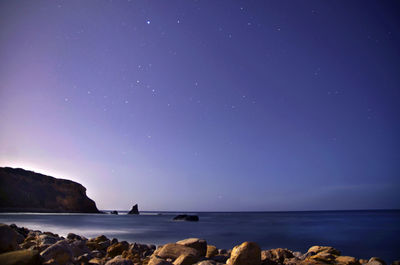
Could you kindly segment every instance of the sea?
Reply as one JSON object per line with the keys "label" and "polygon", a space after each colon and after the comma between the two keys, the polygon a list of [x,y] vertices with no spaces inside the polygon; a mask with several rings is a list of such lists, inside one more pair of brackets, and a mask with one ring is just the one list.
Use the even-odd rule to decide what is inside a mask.
{"label": "sea", "polygon": [[379,257],[383,259],[389,264],[395,260],[400,260],[400,210],[379,210],[375,211],[320,211],[298,212],[193,212],[185,214],[195,214],[199,216],[199,222],[172,221],[173,217],[183,212],[143,212],[139,215],[128,215],[124,212],[119,212],[119,215],[103,214],[66,214],[38,213],[0,213],[0,223],[14,224],[36,230],[52,232],[64,236],[71,232],[90,238],[103,234],[110,238],[116,238],[130,242],[134,242],[159,245],[192,237],[204,238],[207,242],[220,248],[229,249],[245,241],[253,241],[259,244],[262,249],[281,248],[287,248],[294,251],[306,252],[309,247],[316,245],[332,246],[341,251],[343,255],[367,259],[371,257]]}

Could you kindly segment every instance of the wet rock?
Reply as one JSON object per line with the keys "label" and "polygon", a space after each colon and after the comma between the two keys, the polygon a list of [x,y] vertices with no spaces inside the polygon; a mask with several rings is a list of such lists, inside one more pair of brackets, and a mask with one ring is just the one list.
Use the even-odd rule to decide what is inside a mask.
{"label": "wet rock", "polygon": [[221,264],[216,262],[217,261],[209,260],[203,260],[205,261],[201,261],[195,264],[198,265],[214,265]]}
{"label": "wet rock", "polygon": [[228,256],[222,255],[217,255],[210,258],[213,261],[220,263],[226,263],[227,259],[228,261]]}
{"label": "wet rock", "polygon": [[335,260],[337,264],[342,265],[360,265],[359,261],[353,257],[347,256],[337,256]]}
{"label": "wet rock", "polygon": [[105,263],[105,261],[103,259],[99,258],[93,258],[91,259],[90,259],[88,264],[91,265],[104,265]]}
{"label": "wet rock", "polygon": [[148,264],[149,265],[172,265],[172,263],[160,258],[156,256],[152,256],[149,261]]}
{"label": "wet rock", "polygon": [[341,255],[340,251],[339,251],[332,247],[328,246],[314,246],[310,248],[309,249],[307,252],[313,252],[317,254],[321,252],[326,252],[335,255],[339,256]]}
{"label": "wet rock", "polygon": [[231,257],[227,260],[227,264],[232,265],[257,265],[261,264],[261,250],[259,246],[255,243],[253,242],[245,242],[240,245],[234,247],[231,253]]}
{"label": "wet rock", "polygon": [[206,257],[209,258],[213,257],[217,255],[218,255],[218,250],[215,246],[211,245],[207,245]]}
{"label": "wet rock", "polygon": [[175,265],[190,265],[196,263],[198,260],[199,262],[199,257],[197,257],[190,255],[181,255],[172,263]]}
{"label": "wet rock", "polygon": [[261,253],[261,259],[264,263],[265,262],[268,260],[274,261],[278,263],[283,263],[284,260],[287,259],[293,258],[294,256],[290,250],[281,248],[275,248],[277,249],[263,250]]}
{"label": "wet rock", "polygon": [[139,214],[138,208],[138,204],[136,204],[132,206],[132,209],[127,213],[130,214]]}
{"label": "wet rock", "polygon": [[103,251],[97,250],[93,250],[91,253],[91,255],[95,258],[100,258],[104,257],[106,253]]}
{"label": "wet rock", "polygon": [[[11,251],[19,249],[18,243],[21,239],[22,236],[20,235],[10,227],[9,226],[4,224],[0,224],[0,253]],[[22,241],[24,241],[23,238]]]}
{"label": "wet rock", "polygon": [[0,264],[5,265],[40,265],[41,263],[39,252],[34,250],[16,250],[18,251],[13,251],[1,254],[0,255]]}
{"label": "wet rock", "polygon": [[181,240],[175,243],[185,246],[190,247],[197,250],[200,254],[200,256],[206,256],[207,250],[207,243],[204,239],[194,238],[189,238],[187,239]]}
{"label": "wet rock", "polygon": [[110,214],[118,215],[118,211],[114,210],[115,211],[111,211]]}
{"label": "wet rock", "polygon": [[69,245],[67,241],[66,240],[62,240],[52,245],[40,253],[41,257],[46,261],[53,259],[58,263],[61,264],[65,264],[72,261],[73,254],[72,253]]}
{"label": "wet rock", "polygon": [[400,265],[400,260],[395,260],[397,261],[394,261],[390,264],[393,265]]}
{"label": "wet rock", "polygon": [[106,265],[133,265],[132,261],[128,259],[122,258],[121,256],[117,256],[112,259],[106,262]]}
{"label": "wet rock", "polygon": [[178,215],[173,218],[173,220],[178,221],[199,221],[199,217],[196,215],[191,215],[181,214],[183,215]]}
{"label": "wet rock", "polygon": [[118,255],[121,255],[123,251],[128,250],[129,248],[129,243],[125,241],[123,241],[112,245],[107,248],[107,256],[112,258]]}
{"label": "wet rock", "polygon": [[336,256],[330,253],[326,252],[320,252],[308,258],[308,260],[316,260],[327,263],[331,263],[336,260]]}
{"label": "wet rock", "polygon": [[50,245],[54,244],[62,239],[50,235],[44,234],[37,236],[37,240],[40,246],[41,245]]}
{"label": "wet rock", "polygon": [[20,248],[26,249],[31,248],[29,247],[35,246],[37,245],[36,241],[32,241],[34,240],[30,241],[24,242],[18,246],[22,247]]}
{"label": "wet rock", "polygon": [[67,236],[67,239],[74,240],[82,240],[82,237],[73,233],[69,233]]}
{"label": "wet rock", "polygon": [[385,261],[384,261],[381,259],[377,257],[371,257],[366,265],[386,265]]}
{"label": "wet rock", "polygon": [[80,264],[87,264],[93,257],[90,253],[86,253],[82,255],[77,258],[76,261]]}
{"label": "wet rock", "polygon": [[196,257],[200,257],[200,254],[196,249],[182,245],[174,243],[168,243],[163,246],[155,251],[154,254],[155,255],[161,258],[165,259],[169,258],[174,259],[178,258],[181,255],[190,255]]}
{"label": "wet rock", "polygon": [[87,253],[90,253],[90,249],[86,246],[86,242],[82,240],[75,240],[69,244],[70,246],[71,251],[73,256],[76,257],[81,256]]}

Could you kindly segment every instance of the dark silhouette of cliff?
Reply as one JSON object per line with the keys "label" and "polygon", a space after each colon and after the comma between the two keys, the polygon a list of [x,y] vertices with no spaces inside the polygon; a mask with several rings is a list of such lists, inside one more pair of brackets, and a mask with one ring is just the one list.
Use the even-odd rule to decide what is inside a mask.
{"label": "dark silhouette of cliff", "polygon": [[0,167],[0,212],[48,212],[83,213],[100,213],[94,201],[87,197],[86,192],[86,188],[80,184],[70,180],[60,179],[26,170],[18,168]]}

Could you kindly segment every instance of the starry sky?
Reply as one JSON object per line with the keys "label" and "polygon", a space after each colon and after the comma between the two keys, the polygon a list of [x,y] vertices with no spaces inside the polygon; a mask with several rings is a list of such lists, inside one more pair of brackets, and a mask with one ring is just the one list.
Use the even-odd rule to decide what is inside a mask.
{"label": "starry sky", "polygon": [[136,202],[141,210],[234,211],[263,211],[400,208],[400,140],[399,106],[400,101],[400,3],[396,1],[213,1],[209,0],[131,1],[56,1],[1,0],[0,8],[0,166],[20,167],[82,183],[101,209],[128,209]]}

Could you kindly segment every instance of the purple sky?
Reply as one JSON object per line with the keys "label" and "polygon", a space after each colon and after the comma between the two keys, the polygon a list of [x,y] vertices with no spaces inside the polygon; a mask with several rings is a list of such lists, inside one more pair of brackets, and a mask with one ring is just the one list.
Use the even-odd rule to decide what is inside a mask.
{"label": "purple sky", "polygon": [[80,182],[87,187],[89,196],[96,201],[99,209],[128,209],[136,202],[142,210],[290,210],[400,208],[400,147],[399,143],[400,69],[400,1],[164,1],[9,1],[0,1],[0,166],[20,167]]}

